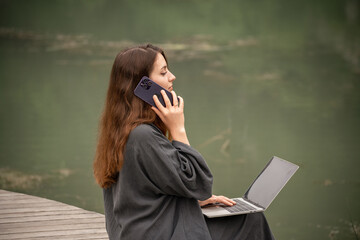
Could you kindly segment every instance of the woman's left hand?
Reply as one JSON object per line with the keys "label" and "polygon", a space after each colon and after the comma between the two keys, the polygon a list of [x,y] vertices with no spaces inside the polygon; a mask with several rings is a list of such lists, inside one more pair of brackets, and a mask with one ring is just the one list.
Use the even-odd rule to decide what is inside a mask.
{"label": "woman's left hand", "polygon": [[[182,97],[178,97],[174,91],[171,92],[173,99],[173,103],[171,103],[169,99],[164,90],[160,90],[165,103],[165,106],[162,105],[156,95],[153,96],[153,99],[157,107],[158,108],[152,107],[152,109],[160,118],[169,130],[171,135],[173,139],[184,143],[190,145],[186,133],[185,129],[184,106],[184,101]],[[179,102],[178,99],[179,98]]]}
{"label": "woman's left hand", "polygon": [[224,196],[220,196],[212,195],[213,196],[208,199],[203,201],[198,201],[201,207],[210,204],[214,204],[218,203],[223,204],[227,206],[232,206],[236,204],[236,202]]}

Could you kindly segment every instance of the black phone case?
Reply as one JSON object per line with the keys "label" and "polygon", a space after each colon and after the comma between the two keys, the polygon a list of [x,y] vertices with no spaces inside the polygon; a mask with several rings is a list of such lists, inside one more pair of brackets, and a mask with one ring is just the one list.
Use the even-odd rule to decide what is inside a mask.
{"label": "black phone case", "polygon": [[161,103],[164,107],[166,106],[164,100],[160,91],[164,90],[170,100],[170,101],[173,106],[173,98],[171,93],[167,90],[157,84],[149,78],[145,76],[144,75],[140,81],[134,91],[134,94],[141,99],[151,105],[155,107],[156,107],[155,103],[153,99],[153,95],[156,95]]}

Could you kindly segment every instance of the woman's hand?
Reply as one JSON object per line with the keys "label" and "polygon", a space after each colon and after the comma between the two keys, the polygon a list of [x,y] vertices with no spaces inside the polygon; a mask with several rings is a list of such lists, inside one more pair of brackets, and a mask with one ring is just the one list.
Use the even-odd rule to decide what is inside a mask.
{"label": "woman's hand", "polygon": [[173,139],[184,143],[190,145],[186,134],[185,128],[184,109],[184,103],[183,99],[179,96],[180,103],[175,92],[171,91],[173,98],[173,106],[170,101],[164,90],[160,90],[165,103],[165,107],[161,104],[157,96],[154,94],[153,99],[157,107],[158,108],[152,107],[152,109],[160,118],[169,130],[171,135]]}
{"label": "woman's hand", "polygon": [[224,196],[220,196],[212,195],[213,196],[208,199],[203,201],[198,201],[201,207],[210,204],[214,204],[218,203],[223,204],[227,206],[232,206],[236,204],[234,201]]}

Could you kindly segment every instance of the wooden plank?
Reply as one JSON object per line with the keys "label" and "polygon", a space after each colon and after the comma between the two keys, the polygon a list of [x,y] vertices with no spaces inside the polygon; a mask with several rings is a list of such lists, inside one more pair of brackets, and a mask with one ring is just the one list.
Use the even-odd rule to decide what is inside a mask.
{"label": "wooden plank", "polygon": [[95,216],[90,214],[76,214],[72,215],[57,215],[37,216],[32,216],[28,217],[16,218],[0,219],[0,224],[9,223],[21,223],[37,221],[50,221],[54,220],[73,219],[104,219],[104,217]]}
{"label": "wooden plank", "polygon": [[97,239],[108,239],[105,227],[105,218],[103,214],[87,211],[80,208],[55,201],[19,193],[14,193],[0,189],[0,240],[25,239],[51,240],[54,239],[74,240]]}
{"label": "wooden plank", "polygon": [[64,204],[56,202],[55,203],[51,202],[29,202],[20,204],[16,203],[4,203],[2,202],[1,210],[2,209],[11,209],[18,208],[16,209],[33,208],[39,208],[41,209],[43,207],[53,207],[60,206],[58,207],[65,206]]}
{"label": "wooden plank", "polygon": [[45,226],[51,226],[64,225],[75,224],[73,225],[80,224],[98,224],[106,226],[105,225],[105,220],[101,218],[81,218],[79,219],[59,219],[45,220],[47,219],[28,222],[24,222],[6,223],[2,223],[1,225],[1,229],[20,228],[30,227]]}
{"label": "wooden plank", "polygon": [[0,201],[3,200],[10,200],[14,199],[12,200],[21,199],[29,199],[29,197],[25,195],[22,194],[17,196],[7,195],[1,195],[0,197]]}
{"label": "wooden plank", "polygon": [[108,240],[108,235],[105,233],[102,233],[100,234],[82,235],[84,234],[77,235],[73,234],[74,235],[65,236],[61,236],[61,238],[58,236],[49,236],[41,237],[27,238],[27,240],[60,240],[58,239],[65,240],[86,240],[90,239],[102,240]]}
{"label": "wooden plank", "polygon": [[20,197],[12,195],[6,196],[8,197],[1,198],[1,194],[0,197],[0,202],[5,205],[10,204],[19,204],[20,206],[23,204],[35,203],[36,204],[47,203],[51,203],[55,205],[69,205],[57,201],[43,198],[39,197],[31,196],[20,194]]}
{"label": "wooden plank", "polygon": [[24,199],[24,198],[22,199],[5,200],[3,199],[2,201],[0,198],[1,203],[4,204],[18,204],[35,203],[46,203],[50,201],[51,201],[51,200],[39,198],[40,199],[30,198]]}
{"label": "wooden plank", "polygon": [[102,218],[89,218],[71,219],[67,218],[65,219],[57,219],[47,220],[49,219],[40,220],[29,222],[24,222],[6,223],[2,223],[1,225],[1,229],[19,228],[32,227],[37,227],[46,225],[48,226],[59,225],[63,225],[74,224],[72,225],[81,224],[87,224],[94,223],[99,224],[105,226],[105,220]]}
{"label": "wooden plank", "polygon": [[94,228],[96,229],[77,229],[52,231],[48,231],[28,232],[19,233],[5,234],[0,234],[0,239],[8,240],[17,239],[24,239],[40,237],[56,236],[60,236],[59,237],[58,239],[62,239],[62,236],[80,235],[80,234],[84,235],[99,234],[103,234],[106,232],[103,230],[98,229]]}
{"label": "wooden plank", "polygon": [[[0,193],[0,198],[4,198],[2,197],[7,198],[5,197],[12,198],[16,198],[27,197],[28,199],[29,195],[21,193],[16,193],[14,196],[13,192],[8,191],[4,190],[1,190]],[[31,196],[36,198],[38,197],[35,196]]]}
{"label": "wooden plank", "polygon": [[0,236],[3,235],[11,234],[16,233],[32,233],[43,232],[64,231],[75,230],[75,231],[79,230],[98,229],[103,227],[103,223],[83,223],[85,224],[79,223],[81,224],[64,224],[54,225],[44,224],[36,226],[32,226],[30,227],[24,226],[21,228],[15,228],[10,226],[6,227],[1,226],[1,231]]}
{"label": "wooden plank", "polygon": [[90,212],[85,212],[81,209],[77,209],[79,210],[73,210],[54,212],[36,212],[18,213],[12,213],[2,214],[0,215],[0,219],[7,218],[19,218],[33,216],[31,217],[43,216],[47,216],[66,215],[87,214],[89,215],[94,214],[102,215],[102,214]]}
{"label": "wooden plank", "polygon": [[12,209],[0,209],[0,214],[14,213],[31,212],[52,212],[59,211],[74,210],[77,208],[70,206],[53,207],[49,206],[51,207],[45,207],[40,209],[38,208],[30,208]]}

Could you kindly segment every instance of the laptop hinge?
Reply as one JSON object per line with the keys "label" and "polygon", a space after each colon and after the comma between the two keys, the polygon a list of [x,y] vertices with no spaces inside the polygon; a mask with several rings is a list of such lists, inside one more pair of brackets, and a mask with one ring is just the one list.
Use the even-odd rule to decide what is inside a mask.
{"label": "laptop hinge", "polygon": [[266,209],[262,206],[252,201],[251,200],[244,197],[243,198],[243,199],[258,207],[259,208],[264,209],[264,210]]}

